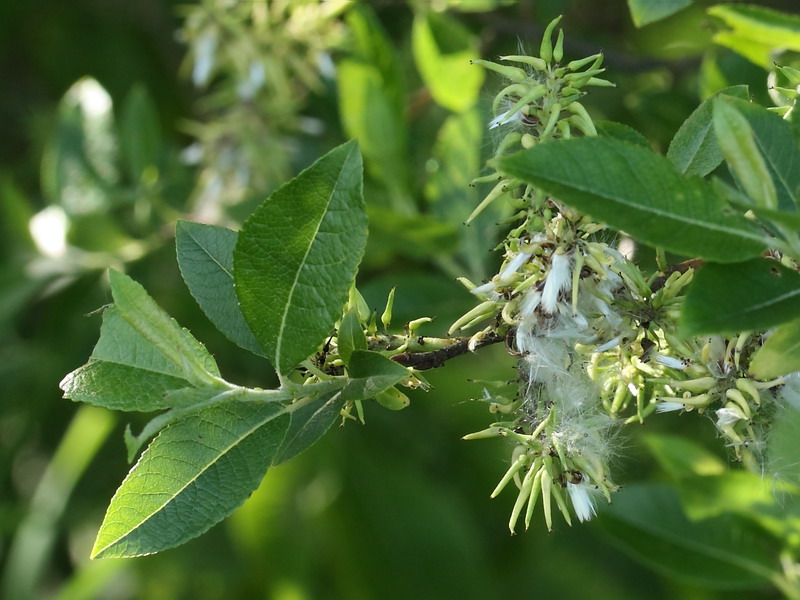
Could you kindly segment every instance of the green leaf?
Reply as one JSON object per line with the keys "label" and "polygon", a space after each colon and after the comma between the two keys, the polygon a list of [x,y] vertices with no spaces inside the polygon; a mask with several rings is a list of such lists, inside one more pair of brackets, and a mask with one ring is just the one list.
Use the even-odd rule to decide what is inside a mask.
{"label": "green leaf", "polygon": [[72,372],[59,383],[65,398],[107,408],[113,410],[151,412],[171,407],[168,392],[183,389],[187,384],[186,380],[115,363],[90,360],[87,364]]}
{"label": "green leaf", "polygon": [[178,220],[176,227],[176,244],[178,261],[182,276],[192,295],[212,323],[229,339],[241,347],[258,355],[265,356],[242,314],[234,286],[233,267],[234,260],[233,255],[239,234],[226,228]]}
{"label": "green leaf", "polygon": [[404,84],[400,65],[384,28],[366,3],[356,3],[348,13],[347,23],[352,33],[354,43],[353,54],[337,63],[337,84],[342,124],[349,137],[357,139],[371,173],[388,187],[394,190],[404,190],[408,188],[407,155],[407,122],[405,112]]}
{"label": "green leaf", "polygon": [[[120,314],[119,309],[113,306],[105,309],[99,340],[88,363],[66,376],[60,384],[66,398],[105,407],[114,410],[150,412],[163,409],[185,406],[185,402],[173,393],[198,383],[186,372],[184,362],[177,362],[148,340]],[[214,374],[218,375],[213,359],[209,356]]]}
{"label": "green leaf", "polygon": [[337,345],[338,353],[343,362],[347,365],[354,350],[367,350],[367,342],[357,309],[353,307],[345,313],[340,324],[337,335]]}
{"label": "green leaf", "polygon": [[273,460],[273,466],[280,464],[297,455],[311,446],[324,436],[339,416],[345,402],[337,391],[319,396],[314,401],[291,413],[291,423],[279,450],[277,451]]}
{"label": "green leaf", "polygon": [[726,88],[717,92],[698,106],[680,127],[671,142],[666,157],[674,164],[678,171],[687,175],[694,175],[703,176],[714,170],[723,161],[723,155],[713,130],[712,114],[713,100],[721,95],[738,97],[744,99],[749,97],[748,86],[740,85]]}
{"label": "green leaf", "polygon": [[713,120],[716,137],[728,165],[742,188],[756,206],[771,209],[777,209],[777,200],[776,191],[765,161],[758,148],[753,131],[747,120],[733,105],[718,97],[713,103]]}
{"label": "green leaf", "polygon": [[707,450],[693,442],[681,437],[667,434],[646,434],[642,439],[661,467],[665,471],[674,479],[679,479],[695,475],[716,475],[726,472],[726,466],[724,462]]}
{"label": "green leaf", "polygon": [[167,427],[149,446],[118,489],[111,502],[92,551],[92,557],[132,557],[155,553],[181,544],[204,532],[231,513],[256,489],[265,474],[287,431],[290,419],[282,406],[251,402],[231,401],[209,408],[187,417]]}
{"label": "green leaf", "polygon": [[717,17],[730,27],[731,31],[722,31],[715,35],[714,41],[740,53],[743,45],[758,46],[766,50],[758,53],[749,52],[746,56],[767,70],[773,66],[770,49],[779,48],[800,51],[800,17],[796,15],[780,12],[755,5],[739,4],[722,4],[709,7],[708,14]]}
{"label": "green leaf", "polygon": [[[216,385],[220,374],[214,359],[207,351],[204,346],[157,305],[140,284],[121,272],[111,269],[109,273],[112,294],[119,316],[150,344],[188,381],[197,386]],[[107,345],[101,337],[103,358],[107,353],[114,356],[114,346],[120,346],[109,339]],[[116,351],[125,352],[120,347]]]}
{"label": "green leaf", "polygon": [[800,312],[800,274],[775,260],[764,258],[759,258],[744,262],[724,265],[711,263],[702,266],[695,275],[683,306],[680,325],[682,333],[693,336],[705,333],[733,333],[751,330],[762,330],[795,318]]}
{"label": "green leaf", "polygon": [[731,210],[711,185],[697,178],[685,178],[663,157],[643,148],[614,139],[585,137],[578,139],[549,142],[495,161],[500,171],[542,188],[545,192],[646,243],[685,256],[696,256],[719,262],[737,262],[760,254],[766,247],[765,237],[754,224]]}
{"label": "green leaf", "polygon": [[244,224],[234,252],[234,280],[242,311],[260,346],[280,374],[286,374],[315,351],[340,315],[365,247],[367,232],[367,224],[362,194],[362,166],[357,144],[350,142],[331,151],[291,181],[275,191]]}
{"label": "green leaf", "polygon": [[622,547],[641,562],[663,574],[692,584],[721,589],[746,589],[765,586],[777,573],[771,539],[748,524],[745,520],[728,515],[697,522],[688,521],[682,510],[677,496],[671,487],[653,484],[629,485],[615,497],[614,503],[603,509],[599,523]]}
{"label": "green leaf", "polygon": [[772,63],[773,47],[771,44],[766,44],[735,33],[731,31],[719,31],[713,35],[713,42],[738,54],[751,63],[764,69],[768,69]]}
{"label": "green leaf", "polygon": [[361,350],[357,350],[352,353],[348,370],[349,380],[341,393],[341,397],[345,400],[354,400],[369,399],[409,377],[407,368],[376,352]]}
{"label": "green leaf", "polygon": [[636,27],[639,28],[672,15],[686,7],[691,5],[692,0],[659,0],[655,2],[651,0],[628,0],[628,5],[632,19]]}
{"label": "green leaf", "polygon": [[754,378],[767,380],[800,370],[800,318],[782,325],[769,337],[761,348],[756,352],[750,365],[749,372]]}
{"label": "green leaf", "polygon": [[415,63],[426,86],[437,103],[455,112],[463,112],[475,104],[484,78],[484,71],[471,65],[472,60],[480,58],[477,48],[477,39],[457,21],[449,18],[443,14],[429,12],[415,16],[412,32],[412,47]]}
{"label": "green leaf", "polygon": [[131,90],[125,100],[120,121],[120,143],[123,156],[130,177],[136,183],[140,182],[146,169],[157,164],[161,145],[158,112],[152,98],[144,86],[136,84]]}
{"label": "green leaf", "polygon": [[755,144],[766,165],[777,194],[778,209],[785,211],[796,211],[800,206],[800,143],[793,133],[789,123],[777,115],[756,104],[733,99],[725,99],[729,104],[745,117],[751,128]]}
{"label": "green leaf", "polygon": [[172,409],[156,415],[143,427],[138,435],[134,435],[129,423],[124,433],[128,461],[132,463],[142,446],[164,428],[190,414],[201,410],[218,403],[238,397],[241,393],[241,389],[223,389],[208,387],[201,388],[191,387],[185,387],[166,393],[166,405]]}
{"label": "green leaf", "polygon": [[604,120],[599,120],[594,122],[599,137],[608,137],[631,143],[646,148],[650,149],[650,144],[646,137],[634,128],[624,124],[612,121]]}

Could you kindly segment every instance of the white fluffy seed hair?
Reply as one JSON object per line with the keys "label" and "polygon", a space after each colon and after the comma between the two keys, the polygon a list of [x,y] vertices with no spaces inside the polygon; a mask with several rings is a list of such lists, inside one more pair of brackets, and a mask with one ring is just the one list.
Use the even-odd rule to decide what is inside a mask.
{"label": "white fluffy seed hair", "polygon": [[569,255],[565,253],[554,253],[551,258],[551,264],[546,277],[544,287],[542,291],[541,308],[545,313],[552,314],[556,312],[559,298],[562,291],[566,291],[570,289],[572,280],[571,275],[571,259]]}

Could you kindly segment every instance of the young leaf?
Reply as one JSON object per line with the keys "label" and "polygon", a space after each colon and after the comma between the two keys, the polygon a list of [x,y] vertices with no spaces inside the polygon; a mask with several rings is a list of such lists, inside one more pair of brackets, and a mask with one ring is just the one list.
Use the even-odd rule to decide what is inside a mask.
{"label": "young leaf", "polygon": [[650,0],[628,0],[628,5],[632,19],[636,27],[639,28],[662,19],[666,18],[690,5],[693,0],[659,0],[657,3]]}
{"label": "young leaf", "polygon": [[233,255],[239,234],[226,228],[178,220],[176,227],[176,245],[178,261],[182,276],[192,295],[212,323],[229,339],[241,347],[258,355],[265,356],[242,314],[234,287],[233,268]]}
{"label": "young leaf", "polygon": [[350,356],[354,350],[367,350],[367,341],[359,318],[357,309],[353,306],[343,317],[338,330],[337,341],[337,345],[339,356],[345,364],[349,364]]}
{"label": "young leaf", "polygon": [[692,113],[681,126],[670,143],[666,157],[674,164],[678,171],[687,175],[705,176],[716,168],[724,158],[713,130],[712,113],[713,100],[721,95],[730,96],[745,99],[749,98],[749,91],[747,85],[739,85],[720,90],[702,103]]}
{"label": "young leaf", "polygon": [[754,356],[749,369],[751,375],[759,379],[767,380],[800,370],[800,320],[794,320],[779,327],[767,340]]}
{"label": "young leaf", "polygon": [[800,312],[800,274],[775,260],[763,258],[759,258],[741,263],[723,265],[711,263],[704,265],[695,275],[683,307],[680,326],[684,335],[697,335],[707,333],[732,333],[750,330],[762,330],[795,318]]}
{"label": "young leaf", "polygon": [[696,178],[685,178],[664,158],[646,149],[614,139],[586,137],[537,145],[530,149],[496,160],[494,164],[506,174],[541,187],[545,192],[646,243],[686,256],[697,256],[720,262],[737,262],[756,256],[764,250],[767,244],[764,236],[755,225],[731,210],[708,183]]}
{"label": "young leaf", "polygon": [[[178,362],[142,335],[140,331],[122,317],[118,308],[112,305],[104,311],[100,337],[87,364],[67,375],[60,384],[66,398],[116,410],[149,412],[186,405],[175,392],[197,385],[197,381],[187,370],[184,362]],[[216,376],[220,375],[211,356],[205,355],[210,372]],[[202,356],[205,350],[197,341],[191,338],[196,346],[193,350]]]}
{"label": "young leaf", "polygon": [[312,402],[291,413],[291,423],[283,441],[273,460],[273,466],[283,463],[311,446],[324,436],[339,416],[345,402],[338,392],[332,392],[321,396]]}
{"label": "young leaf", "polygon": [[281,405],[250,402],[230,401],[193,414],[167,427],[149,446],[118,489],[109,507],[92,551],[92,557],[132,557],[155,553],[181,544],[206,531],[241,505],[260,483],[281,443],[289,426],[290,419]]}
{"label": "young leaf", "polygon": [[349,381],[341,393],[342,398],[346,400],[355,400],[368,399],[402,381],[407,378],[409,374],[406,368],[376,352],[361,350],[357,350],[352,353],[348,369]]}
{"label": "young leaf", "polygon": [[107,408],[113,410],[151,412],[171,407],[169,392],[185,389],[187,380],[111,362],[90,360],[87,364],[68,374],[60,384],[65,398]]}
{"label": "young leaf", "polygon": [[285,374],[315,351],[340,315],[366,244],[367,224],[362,194],[362,164],[357,144],[350,142],[331,151],[291,181],[275,191],[244,224],[234,252],[234,279],[243,314],[260,345],[279,373]]}
{"label": "young leaf", "polygon": [[[639,484],[626,487],[615,499],[613,504],[603,509],[599,524],[636,558],[657,571],[693,584],[722,589],[743,589],[764,586],[777,574],[772,551],[769,547],[770,537],[754,528],[744,520],[726,515],[697,522],[690,522],[684,514],[674,490],[666,486],[654,484]],[[655,554],[652,548],[659,548]]]}
{"label": "young leaf", "polygon": [[732,105],[718,97],[713,104],[713,114],[714,130],[720,147],[729,166],[744,190],[757,206],[770,209],[777,209],[777,197],[775,187],[765,162],[758,148],[752,129],[744,116]]}
{"label": "young leaf", "polygon": [[479,58],[477,50],[477,39],[457,21],[449,18],[443,14],[429,12],[425,14],[418,14],[414,21],[412,33],[412,46],[415,63],[426,86],[437,103],[455,112],[463,112],[475,104],[484,78],[484,71],[471,65],[469,61]]}
{"label": "young leaf", "polygon": [[[156,304],[140,284],[121,272],[111,269],[109,273],[112,294],[119,316],[150,344],[190,382],[196,386],[217,385],[220,374],[213,358],[199,342]],[[113,352],[113,349],[104,343],[104,351]],[[113,341],[109,339],[107,344],[114,345]]]}

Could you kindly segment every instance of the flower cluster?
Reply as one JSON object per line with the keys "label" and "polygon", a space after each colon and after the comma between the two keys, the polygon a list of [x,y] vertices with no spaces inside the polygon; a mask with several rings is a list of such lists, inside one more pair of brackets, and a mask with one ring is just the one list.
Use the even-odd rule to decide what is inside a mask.
{"label": "flower cluster", "polygon": [[[490,322],[469,339],[473,348],[488,336],[504,336],[509,352],[518,357],[518,389],[512,398],[484,390],[484,399],[500,420],[464,439],[503,437],[512,441],[511,464],[491,496],[495,497],[513,480],[519,492],[509,523],[512,533],[525,508],[524,522],[527,529],[540,496],[547,528],[553,528],[553,505],[571,525],[573,512],[582,522],[594,516],[596,497],[610,499],[617,486],[611,478],[610,462],[617,451],[620,426],[644,420],[648,415],[676,410],[711,414],[737,459],[753,469],[764,463],[762,425],[776,405],[774,391],[782,390],[783,379],[762,383],[747,376],[747,360],[762,338],[748,334],[733,338],[681,339],[677,334],[677,323],[684,292],[694,274],[692,262],[669,268],[659,260],[660,270],[647,278],[631,259],[624,240],[591,219],[530,186],[495,171],[474,182],[497,182],[468,221],[492,203],[503,199],[514,207],[513,226],[502,244],[505,258],[497,275],[479,285],[462,278],[462,283],[480,302],[451,326],[450,334]],[[490,129],[507,128],[494,156],[573,135],[597,135],[595,125],[579,101],[584,87],[612,85],[598,76],[603,72],[601,53],[562,65],[563,32],[551,43],[557,19],[546,28],[539,57],[501,56],[502,63],[473,61],[511,80],[495,99]]]}

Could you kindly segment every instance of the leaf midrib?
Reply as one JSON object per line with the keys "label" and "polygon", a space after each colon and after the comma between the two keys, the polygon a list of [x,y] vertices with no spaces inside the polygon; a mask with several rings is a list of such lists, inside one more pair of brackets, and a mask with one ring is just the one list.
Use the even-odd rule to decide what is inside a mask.
{"label": "leaf midrib", "polygon": [[214,263],[218,265],[221,270],[233,281],[233,273],[230,271],[209,251],[196,239],[190,230],[188,234],[190,238],[200,250],[210,258],[211,258]]}
{"label": "leaf midrib", "polygon": [[309,254],[314,245],[322,223],[328,213],[328,209],[344,172],[344,167],[349,160],[352,153],[352,149],[343,160],[342,166],[337,175],[336,181],[331,189],[326,202],[325,208],[315,228],[314,233],[298,268],[286,299],[278,330],[275,357],[275,366],[279,372],[282,371],[281,358],[285,328],[293,297],[299,281],[300,275],[306,265]]}
{"label": "leaf midrib", "polygon": [[754,312],[770,307],[783,301],[800,295],[800,289],[796,289],[780,295],[772,297],[757,304],[751,305],[744,310],[728,312],[720,315],[719,320],[725,320],[731,317],[739,315],[748,315]]}
{"label": "leaf midrib", "polygon": [[627,202],[623,199],[607,194],[604,194],[574,182],[565,183],[560,180],[554,178],[550,178],[545,175],[535,175],[546,181],[569,188],[573,188],[581,192],[590,194],[616,203],[625,207],[645,213],[660,217],[668,218],[678,222],[703,229],[736,235],[757,241],[763,244],[764,241],[762,237],[745,229],[738,229],[720,226],[704,221],[698,221],[687,218],[681,215],[661,210],[649,205],[645,205]]}

